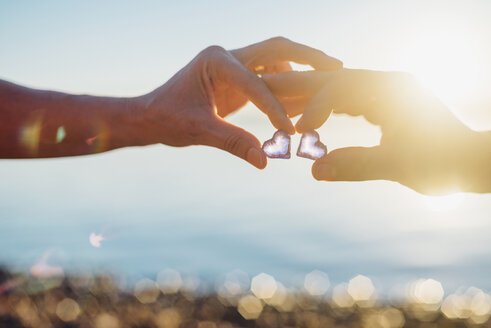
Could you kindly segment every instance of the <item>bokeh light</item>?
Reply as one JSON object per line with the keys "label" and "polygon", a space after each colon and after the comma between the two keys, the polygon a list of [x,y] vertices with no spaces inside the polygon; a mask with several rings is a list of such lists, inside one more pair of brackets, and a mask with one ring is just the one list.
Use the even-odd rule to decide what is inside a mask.
{"label": "bokeh light", "polygon": [[[249,276],[238,269],[225,274],[222,282],[211,289],[187,289],[185,281],[202,281],[171,269],[165,269],[159,274],[158,283],[148,278],[137,280],[133,288],[127,289],[119,282],[120,278],[103,275],[86,274],[64,277],[61,283],[33,290],[40,278],[18,274],[14,275],[0,270],[0,285],[13,280],[20,282],[10,290],[0,295],[0,327],[6,322],[13,323],[6,327],[60,327],[73,326],[103,328],[148,327],[166,328],[191,327],[241,327],[250,325],[265,328],[288,327],[365,327],[369,328],[436,327],[462,327],[463,321],[469,327],[487,326],[490,322],[491,306],[491,296],[479,288],[460,288],[444,298],[445,292],[441,283],[434,279],[417,279],[407,285],[407,299],[389,301],[379,297],[375,303],[376,291],[370,278],[358,274],[347,282],[334,285],[331,296],[328,292],[327,273],[315,270],[305,276],[304,286],[288,287],[270,275],[262,273],[253,277],[249,288]],[[162,286],[166,292],[161,292]]]}
{"label": "bokeh light", "polygon": [[79,306],[77,302],[74,300],[70,298],[66,298],[61,301],[58,304],[56,308],[56,313],[61,320],[67,322],[73,321],[77,319],[77,318],[80,314],[81,311]]}
{"label": "bokeh light", "polygon": [[427,304],[438,304],[442,301],[444,294],[444,290],[440,282],[433,279],[420,279],[411,284],[409,294],[410,299],[414,302],[422,303]]}
{"label": "bokeh light", "polygon": [[375,288],[370,278],[362,275],[358,275],[351,279],[348,284],[347,291],[352,298],[356,302],[364,302],[369,301],[373,299],[375,295]]}
{"label": "bokeh light", "polygon": [[175,270],[171,269],[165,269],[158,274],[157,278],[157,282],[160,289],[164,294],[170,294],[177,293],[180,289],[183,283],[182,278],[179,272]]}
{"label": "bokeh light", "polygon": [[304,287],[308,293],[314,296],[322,295],[326,293],[329,288],[330,284],[329,278],[328,278],[327,274],[319,270],[315,270],[310,273],[306,275],[304,282]]}
{"label": "bokeh light", "polygon": [[333,303],[340,307],[349,307],[353,306],[355,301],[348,291],[348,284],[344,283],[343,283],[334,287],[332,297]]}
{"label": "bokeh light", "polygon": [[118,328],[120,327],[119,320],[117,317],[108,313],[100,313],[95,319],[95,328]]}
{"label": "bokeh light", "polygon": [[135,286],[134,295],[141,303],[146,304],[155,302],[160,293],[157,284],[153,281],[147,278],[144,278],[137,282]]}
{"label": "bokeh light", "polygon": [[276,279],[275,281],[274,277],[265,273],[261,273],[253,277],[251,284],[251,291],[257,298],[262,299],[272,298],[277,288]]}
{"label": "bokeh light", "polygon": [[261,313],[263,309],[263,305],[260,299],[252,295],[246,295],[239,300],[238,307],[238,311],[244,318],[249,320],[253,319],[257,319]]}
{"label": "bokeh light", "polygon": [[471,287],[463,292],[458,292],[448,295],[444,300],[441,306],[441,311],[448,319],[466,319],[469,324],[482,324],[488,321],[491,313],[491,296],[485,293],[480,289],[473,287]]}
{"label": "bokeh light", "polygon": [[174,308],[170,307],[172,308],[167,308],[160,311],[157,316],[156,321],[157,326],[160,328],[178,328],[182,321],[181,316],[178,310]]}

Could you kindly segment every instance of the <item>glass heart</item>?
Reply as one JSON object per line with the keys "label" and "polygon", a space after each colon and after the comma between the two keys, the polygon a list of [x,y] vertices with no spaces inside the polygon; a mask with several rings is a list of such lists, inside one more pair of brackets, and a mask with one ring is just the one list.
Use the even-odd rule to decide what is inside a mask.
{"label": "glass heart", "polygon": [[297,156],[315,160],[323,156],[327,153],[327,148],[320,140],[319,134],[315,131],[308,131],[303,134],[300,141],[299,147],[297,151]]}
{"label": "glass heart", "polygon": [[271,158],[290,159],[290,139],[291,141],[290,135],[286,132],[282,130],[276,131],[271,139],[264,142],[262,148],[265,153],[267,157]]}

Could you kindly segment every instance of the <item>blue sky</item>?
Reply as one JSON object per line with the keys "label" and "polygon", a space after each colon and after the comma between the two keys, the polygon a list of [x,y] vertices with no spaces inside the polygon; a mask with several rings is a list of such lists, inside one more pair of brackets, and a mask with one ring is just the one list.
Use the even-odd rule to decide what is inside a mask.
{"label": "blue sky", "polygon": [[[0,57],[0,77],[39,87],[53,88],[75,92],[120,95],[133,95],[148,91],[163,82],[207,45],[216,44],[229,48],[239,47],[274,36],[282,35],[318,48],[343,60],[346,66],[390,70],[410,70],[425,79],[429,77],[433,88],[439,81],[435,77],[466,66],[458,62],[475,63],[480,69],[469,79],[476,79],[479,74],[480,85],[489,85],[490,66],[490,25],[488,15],[491,5],[486,1],[310,1],[306,2],[260,1],[233,2],[227,1],[138,1],[83,1],[0,1],[0,39],[2,46]],[[451,99],[463,107],[471,103],[463,114],[478,125],[489,99],[476,92],[471,100]],[[454,85],[447,85],[446,96],[462,84],[457,73]]]}

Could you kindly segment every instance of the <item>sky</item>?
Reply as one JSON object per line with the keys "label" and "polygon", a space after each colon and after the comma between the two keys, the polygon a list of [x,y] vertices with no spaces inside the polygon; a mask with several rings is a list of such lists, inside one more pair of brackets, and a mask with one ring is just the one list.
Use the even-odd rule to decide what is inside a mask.
{"label": "sky", "polygon": [[[0,168],[0,262],[23,268],[48,249],[58,249],[67,267],[100,267],[138,274],[154,273],[166,266],[213,275],[237,268],[254,274],[264,270],[286,279],[318,268],[327,272],[333,281],[343,281],[361,272],[385,284],[422,276],[438,279],[451,288],[472,283],[491,290],[486,278],[491,272],[491,251],[487,250],[490,231],[491,195],[459,194],[441,199],[427,198],[395,183],[381,181],[361,183],[320,183],[310,176],[310,161],[293,157],[290,161],[273,161],[261,172],[217,149],[201,147],[175,148],[158,145],[141,148],[124,149],[87,157],[41,160],[2,160]],[[409,71],[441,98],[471,129],[491,130],[491,26],[489,1],[150,1],[0,1],[0,78],[35,88],[60,90],[71,93],[129,97],[143,94],[161,85],[205,47],[216,44],[231,50],[275,36],[284,36],[320,49],[344,62],[345,67]],[[329,149],[352,145],[377,145],[381,132],[361,118],[334,116],[318,131]],[[254,133],[261,140],[267,140],[275,130],[255,106],[249,105],[229,119]],[[88,245],[89,232],[102,232],[112,235],[99,250]]]}

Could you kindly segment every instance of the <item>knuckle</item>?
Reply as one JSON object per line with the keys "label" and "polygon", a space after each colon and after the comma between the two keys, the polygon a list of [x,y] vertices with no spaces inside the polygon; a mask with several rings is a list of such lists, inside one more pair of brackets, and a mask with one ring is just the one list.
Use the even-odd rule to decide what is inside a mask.
{"label": "knuckle", "polygon": [[418,97],[418,95],[421,95],[423,88],[418,80],[413,74],[405,72],[397,72],[392,82],[395,82],[394,85],[398,85],[399,94],[414,97]]}
{"label": "knuckle", "polygon": [[222,47],[218,45],[211,45],[204,49],[204,52],[212,54],[219,53],[221,53],[225,51],[226,50]]}
{"label": "knuckle", "polygon": [[229,152],[234,154],[238,154],[240,150],[241,142],[241,136],[237,134],[236,134],[228,136],[225,140],[224,145],[224,149]]}
{"label": "knuckle", "polygon": [[271,38],[268,40],[267,41],[272,44],[277,46],[281,46],[291,42],[290,40],[282,36],[278,36]]}
{"label": "knuckle", "polygon": [[328,57],[328,55],[324,52],[322,50],[316,49],[312,49],[310,50],[315,57],[321,58]]}
{"label": "knuckle", "polygon": [[398,78],[401,83],[408,84],[412,84],[416,83],[416,78],[411,73],[405,72],[398,72]]}
{"label": "knuckle", "polygon": [[214,60],[218,58],[223,55],[226,51],[223,47],[216,45],[212,45],[202,50],[198,57],[203,60]]}

